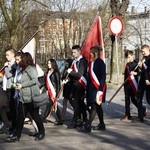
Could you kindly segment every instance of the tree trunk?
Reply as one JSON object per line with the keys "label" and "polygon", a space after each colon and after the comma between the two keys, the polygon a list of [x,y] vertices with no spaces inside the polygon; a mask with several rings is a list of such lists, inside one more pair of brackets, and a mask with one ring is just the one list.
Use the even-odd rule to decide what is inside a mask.
{"label": "tree trunk", "polygon": [[[110,5],[112,13],[112,17],[114,16],[118,16],[122,18],[123,20],[125,17],[125,15],[129,4],[129,0],[122,0],[122,2],[114,0],[111,0],[110,3]],[[115,42],[114,43],[115,39],[112,39],[115,37],[111,36],[112,43],[111,48],[111,58],[110,62],[111,62],[110,74],[110,78],[109,82],[115,83],[113,82],[116,82],[116,80],[118,84],[120,80],[120,79],[117,81],[116,78],[117,80],[117,63],[116,59],[117,55],[116,57],[115,54],[116,56],[115,49],[116,51]],[[122,39],[119,39],[118,44],[118,61],[120,67],[121,65],[122,56],[121,54],[122,46],[121,48]],[[122,68],[119,69],[122,70]],[[120,59],[120,64],[119,62]]]}

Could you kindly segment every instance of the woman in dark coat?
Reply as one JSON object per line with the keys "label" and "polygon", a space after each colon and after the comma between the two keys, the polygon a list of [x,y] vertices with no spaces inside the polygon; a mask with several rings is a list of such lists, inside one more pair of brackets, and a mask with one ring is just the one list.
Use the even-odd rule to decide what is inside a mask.
{"label": "woman in dark coat", "polygon": [[89,121],[85,124],[81,130],[81,131],[86,132],[91,132],[91,125],[93,120],[94,120],[96,113],[98,114],[99,122],[100,122],[99,125],[94,128],[94,129],[101,130],[105,130],[105,126],[103,116],[102,103],[105,102],[106,86],[105,79],[106,81],[106,67],[104,61],[99,57],[100,55],[100,47],[96,46],[95,46],[90,49],[91,51],[90,56],[91,54],[91,60],[93,60],[89,63],[88,70],[87,88],[87,102],[88,106],[91,106],[91,112],[89,117]]}
{"label": "woman in dark coat", "polygon": [[[49,59],[48,62],[48,71],[46,77],[46,87],[48,91],[50,99],[52,103],[53,104],[51,105],[56,104],[58,103],[57,102],[55,103],[55,100],[60,90],[60,72],[59,72],[57,64],[55,59]],[[59,111],[58,105],[56,105],[57,107],[54,108],[56,112],[57,117],[58,119],[57,118],[57,123],[54,125],[61,125],[63,124],[61,115],[60,110]]]}

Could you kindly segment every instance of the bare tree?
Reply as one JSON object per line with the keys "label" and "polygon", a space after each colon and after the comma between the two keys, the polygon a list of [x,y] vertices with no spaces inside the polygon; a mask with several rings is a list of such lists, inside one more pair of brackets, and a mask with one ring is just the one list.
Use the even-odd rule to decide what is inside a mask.
{"label": "bare tree", "polygon": [[[8,34],[7,39],[8,39],[7,43],[8,43],[14,47],[15,48],[19,47],[18,46],[18,43],[20,43],[20,36],[22,36],[22,33],[24,29],[24,25],[26,18],[26,17],[32,10],[33,9],[37,9],[39,5],[43,7],[47,7],[43,3],[38,0],[34,0],[30,1],[25,0],[19,1],[21,0],[10,0],[8,1],[4,0],[0,0],[0,7],[4,21],[8,30]],[[31,6],[32,3],[32,8]]]}

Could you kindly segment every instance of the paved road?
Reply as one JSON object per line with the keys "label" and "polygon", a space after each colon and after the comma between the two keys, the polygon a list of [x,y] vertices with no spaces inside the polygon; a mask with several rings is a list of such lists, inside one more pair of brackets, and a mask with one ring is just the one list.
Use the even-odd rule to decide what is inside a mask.
{"label": "paved road", "polygon": [[[124,94],[122,89],[107,108],[106,104],[103,104],[105,121],[107,130],[105,131],[93,131],[87,134],[78,132],[75,130],[65,129],[71,120],[72,112],[71,108],[68,109],[66,118],[65,125],[61,126],[54,126],[54,124],[49,122],[44,124],[46,129],[46,136],[44,140],[40,141],[35,141],[33,137],[28,136],[29,133],[33,131],[33,127],[29,124],[25,124],[21,140],[19,142],[11,143],[5,143],[6,134],[0,136],[0,150],[49,150],[49,149],[53,150],[57,149],[58,150],[108,150],[112,149],[119,150],[150,150],[150,115],[148,114],[145,119],[145,122],[143,123],[136,121],[137,112],[135,107],[131,103],[131,113],[133,117],[133,121],[121,121],[120,119],[124,114]],[[109,100],[116,90],[115,88],[113,89],[108,89],[107,96],[107,100]],[[92,125],[97,125],[98,121],[97,115]],[[55,121],[53,115],[50,119],[49,117],[48,120]],[[148,107],[150,113],[150,106],[149,108]],[[61,100],[60,105],[61,107]]]}

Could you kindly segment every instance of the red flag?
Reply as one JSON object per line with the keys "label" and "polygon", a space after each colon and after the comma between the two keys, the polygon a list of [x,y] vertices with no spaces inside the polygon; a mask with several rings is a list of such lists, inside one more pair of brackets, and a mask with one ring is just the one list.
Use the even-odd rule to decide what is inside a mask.
{"label": "red flag", "polygon": [[83,56],[87,58],[87,60],[90,60],[90,48],[94,46],[98,45],[103,48],[103,50],[100,56],[105,62],[104,55],[105,57],[104,52],[104,47],[103,40],[101,24],[101,20],[100,16],[96,16],[92,25],[89,32],[88,33],[84,43],[81,49],[81,52]]}

